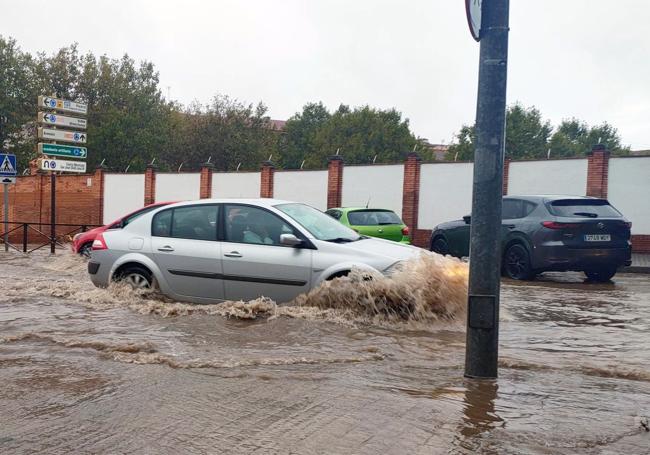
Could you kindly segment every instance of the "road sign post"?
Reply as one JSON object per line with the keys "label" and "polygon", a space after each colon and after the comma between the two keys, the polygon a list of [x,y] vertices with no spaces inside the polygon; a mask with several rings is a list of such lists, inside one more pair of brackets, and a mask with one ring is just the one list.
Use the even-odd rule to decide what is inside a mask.
{"label": "road sign post", "polygon": [[480,58],[476,124],[476,145],[474,163],[470,250],[470,261],[465,376],[471,378],[496,378],[498,373],[498,344],[501,250],[500,239],[503,166],[505,147],[505,122],[509,13],[509,0],[483,0],[477,33],[480,40]]}
{"label": "road sign post", "polygon": [[16,156],[12,154],[8,154],[0,153],[0,180],[3,184],[4,218],[4,229],[3,238],[5,251],[8,251],[9,247],[8,238],[9,222],[8,218],[9,214],[9,200],[8,196],[9,190],[9,184],[15,183],[15,180],[17,172],[17,167]]}

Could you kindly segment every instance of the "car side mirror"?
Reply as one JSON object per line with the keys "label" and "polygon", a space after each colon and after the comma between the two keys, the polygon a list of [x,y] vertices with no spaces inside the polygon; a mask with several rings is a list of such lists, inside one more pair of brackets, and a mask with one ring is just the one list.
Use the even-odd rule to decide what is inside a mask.
{"label": "car side mirror", "polygon": [[297,237],[293,234],[281,234],[280,239],[280,244],[294,247],[299,246],[303,244],[303,241]]}
{"label": "car side mirror", "polygon": [[465,215],[464,217],[463,215],[463,220],[465,223],[466,224],[471,224],[471,215]]}

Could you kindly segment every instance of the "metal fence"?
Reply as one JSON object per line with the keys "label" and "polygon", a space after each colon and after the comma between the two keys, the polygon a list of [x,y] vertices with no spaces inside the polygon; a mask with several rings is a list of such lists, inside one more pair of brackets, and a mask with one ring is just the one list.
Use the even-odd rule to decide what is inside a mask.
{"label": "metal fence", "polygon": [[[31,253],[49,245],[51,253],[55,253],[56,246],[64,247],[64,242],[71,241],[73,235],[80,232],[84,232],[90,228],[96,227],[99,225],[60,223],[55,224],[35,222],[5,222],[0,224],[1,225],[15,226],[0,233],[0,244],[5,243],[5,250],[11,248],[17,251],[25,253]],[[45,243],[37,243],[36,247],[28,243],[29,237],[34,238],[34,236]],[[15,238],[18,237],[22,239],[22,246],[20,243],[16,244],[9,241],[11,237]],[[49,227],[50,233],[42,232]],[[60,232],[60,227],[65,232]]]}

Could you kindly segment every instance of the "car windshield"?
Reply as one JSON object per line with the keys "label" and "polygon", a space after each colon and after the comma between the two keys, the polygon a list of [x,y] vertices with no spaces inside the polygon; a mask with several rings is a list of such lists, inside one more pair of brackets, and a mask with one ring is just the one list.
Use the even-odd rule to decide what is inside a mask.
{"label": "car windshield", "polygon": [[275,207],[290,217],[312,234],[316,239],[325,241],[338,242],[342,243],[356,241],[361,238],[356,232],[350,229],[331,217],[316,209],[307,205],[296,203],[276,205]]}
{"label": "car windshield", "polygon": [[588,217],[592,218],[603,217],[621,217],[621,214],[605,200],[599,199],[565,199],[552,201],[550,205],[550,211],[553,215],[565,217]]}
{"label": "car windshield", "polygon": [[387,210],[365,209],[367,210],[357,210],[348,212],[348,220],[350,225],[357,226],[395,225],[401,225],[402,221],[394,212]]}

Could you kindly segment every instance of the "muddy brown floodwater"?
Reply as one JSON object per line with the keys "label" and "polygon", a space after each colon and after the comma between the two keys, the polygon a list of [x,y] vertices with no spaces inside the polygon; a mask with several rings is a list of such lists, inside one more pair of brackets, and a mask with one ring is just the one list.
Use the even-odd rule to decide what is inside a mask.
{"label": "muddy brown floodwater", "polygon": [[0,454],[182,454],[435,454],[439,453],[532,454],[650,454],[650,433],[645,430],[650,414],[650,278],[646,275],[617,275],[614,284],[586,284],[578,274],[549,274],[532,283],[503,283],[500,377],[496,382],[463,380],[465,266],[429,257],[391,281],[340,280],[286,307],[266,300],[205,306],[179,304],[154,296],[139,296],[124,288],[96,290],[87,278],[84,262],[68,254],[26,256],[0,253]]}

